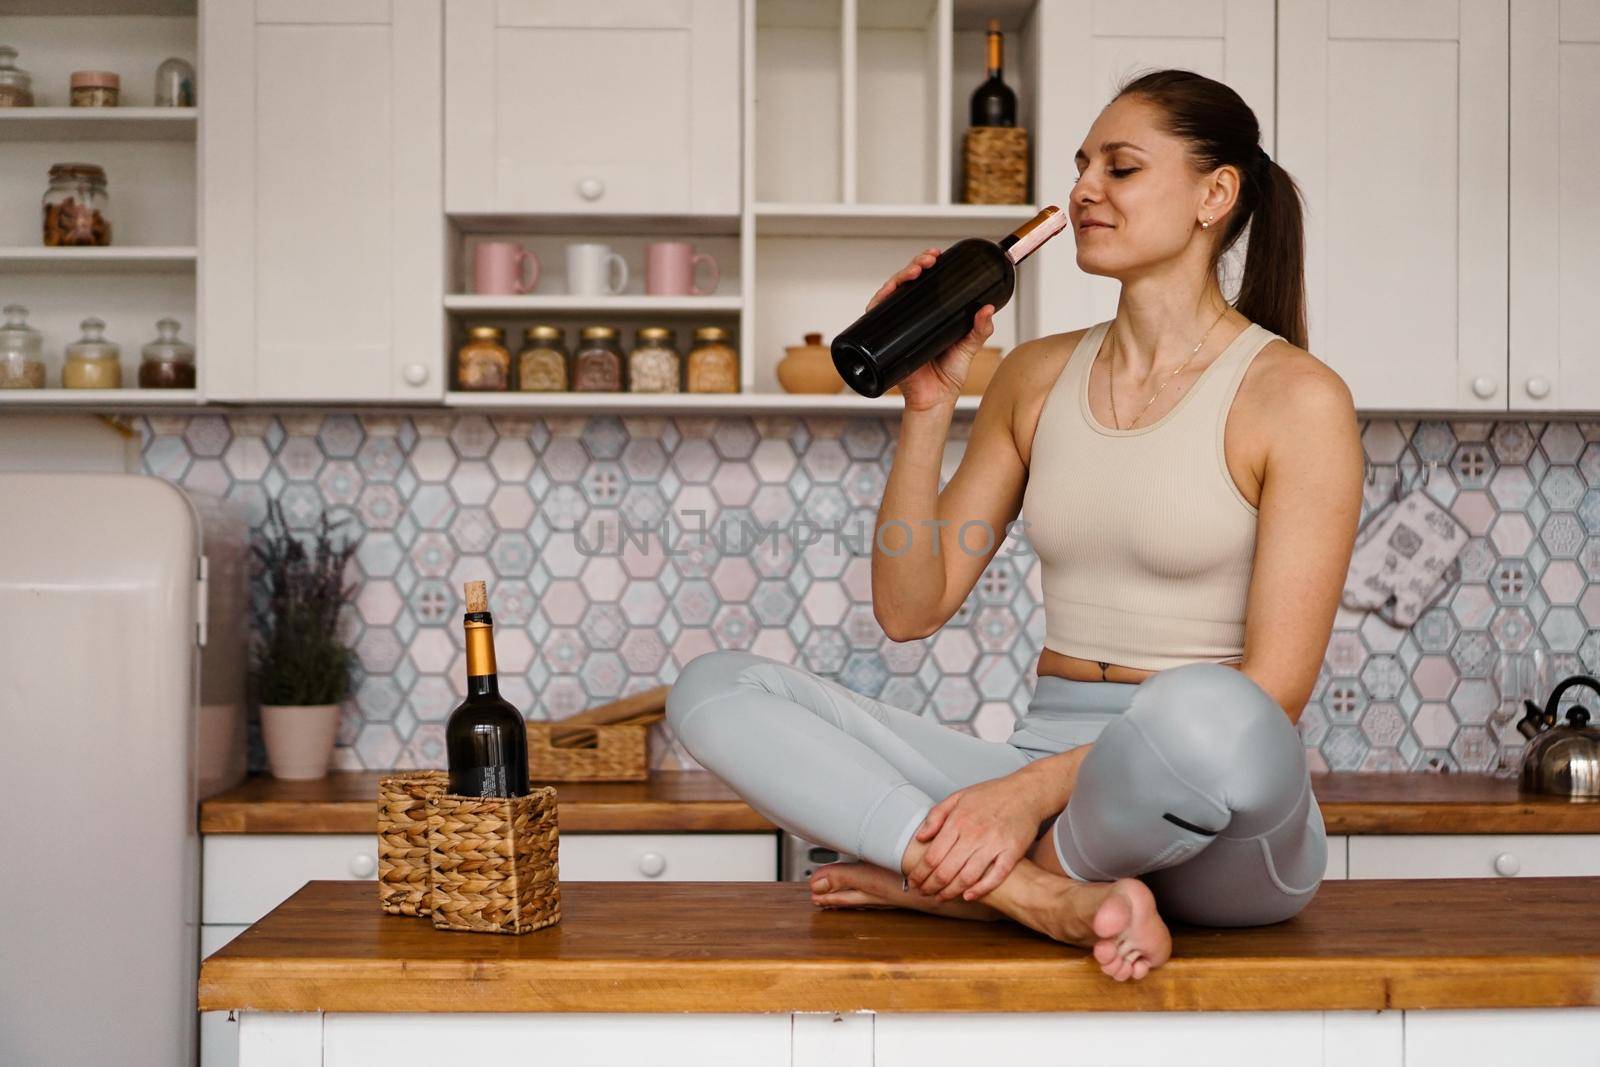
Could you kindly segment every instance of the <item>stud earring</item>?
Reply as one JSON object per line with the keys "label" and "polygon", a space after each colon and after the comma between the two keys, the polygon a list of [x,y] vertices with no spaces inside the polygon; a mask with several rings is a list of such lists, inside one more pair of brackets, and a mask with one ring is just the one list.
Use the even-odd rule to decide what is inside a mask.
{"label": "stud earring", "polygon": [[1207,220],[1201,223],[1202,229],[1208,229],[1212,221],[1214,221],[1214,216],[1208,216]]}

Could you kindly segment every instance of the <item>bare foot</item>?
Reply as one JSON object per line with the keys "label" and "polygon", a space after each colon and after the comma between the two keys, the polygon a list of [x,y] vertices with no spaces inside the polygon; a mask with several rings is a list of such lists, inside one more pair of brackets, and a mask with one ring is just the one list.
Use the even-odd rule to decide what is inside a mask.
{"label": "bare foot", "polygon": [[1108,883],[1083,883],[1035,868],[1028,905],[1010,914],[1021,922],[1057,940],[1088,947],[1104,972],[1118,981],[1144,978],[1151,969],[1165,963],[1171,956],[1171,935],[1159,914],[1151,890],[1139,879],[1125,878]]}
{"label": "bare foot", "polygon": [[[831,863],[818,868],[811,878],[812,903],[823,908],[905,908],[947,917],[981,921],[998,921],[1002,914],[984,903],[959,900],[940,901],[937,897],[923,894],[915,889],[901,890],[902,875],[863,861]],[[824,878],[828,883],[827,891],[819,891],[819,885]]]}

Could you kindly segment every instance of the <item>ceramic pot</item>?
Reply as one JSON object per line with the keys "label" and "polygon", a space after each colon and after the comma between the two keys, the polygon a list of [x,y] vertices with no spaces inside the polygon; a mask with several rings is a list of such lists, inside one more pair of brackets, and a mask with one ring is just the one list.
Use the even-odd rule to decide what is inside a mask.
{"label": "ceramic pot", "polygon": [[310,706],[261,705],[262,733],[271,773],[274,777],[289,780],[310,780],[324,778],[328,772],[340,720],[340,704]]}
{"label": "ceramic pot", "polygon": [[843,389],[845,384],[833,364],[830,349],[821,343],[821,333],[809,333],[803,336],[806,344],[786,347],[786,357],[775,367],[780,386],[788,393],[817,394],[837,393]]}
{"label": "ceramic pot", "polygon": [[[1001,354],[1001,348],[993,346],[985,346],[975,354],[960,391],[961,395],[980,395],[985,392],[997,369]],[[901,387],[897,385],[887,391],[893,395],[901,395]]]}

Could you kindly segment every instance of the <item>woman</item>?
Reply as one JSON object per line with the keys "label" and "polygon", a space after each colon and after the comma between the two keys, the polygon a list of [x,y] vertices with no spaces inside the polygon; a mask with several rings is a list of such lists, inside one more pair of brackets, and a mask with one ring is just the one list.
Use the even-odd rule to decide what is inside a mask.
{"label": "woman", "polygon": [[[1295,184],[1260,148],[1258,120],[1232,89],[1191,72],[1164,70],[1133,80],[1099,116],[1079,149],[1069,208],[1080,268],[1123,283],[1115,319],[1088,329],[1026,342],[1005,359],[982,400],[960,468],[940,492],[938,469],[961,380],[992,328],[993,308],[982,308],[968,337],[906,379],[899,446],[879,514],[872,569],[875,615],[892,640],[925,638],[958,611],[1000,542],[960,531],[974,520],[1000,532],[1020,514],[1042,563],[1046,634],[1029,711],[1006,743],[983,741],[773,660],[737,651],[710,652],[687,665],[668,697],[667,717],[689,751],[775,823],[865,862],[827,864],[812,876],[813,903],[826,907],[909,907],[965,919],[1011,918],[1059,940],[1089,947],[1104,972],[1119,981],[1142,978],[1171,955],[1165,917],[1205,925],[1256,925],[1286,920],[1310,902],[1326,866],[1324,833],[1295,724],[1314,688],[1352,550],[1361,503],[1362,449],[1350,391],[1333,371],[1306,352],[1301,209]],[[1249,223],[1251,234],[1238,300],[1230,308],[1218,285],[1218,261]],[[885,283],[875,301],[935,262],[932,248]]]}

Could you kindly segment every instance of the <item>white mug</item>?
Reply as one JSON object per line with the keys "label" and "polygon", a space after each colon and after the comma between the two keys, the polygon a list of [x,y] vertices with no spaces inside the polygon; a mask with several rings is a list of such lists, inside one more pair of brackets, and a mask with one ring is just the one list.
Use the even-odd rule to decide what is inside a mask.
{"label": "white mug", "polygon": [[568,245],[566,251],[567,284],[568,292],[574,295],[618,295],[626,289],[629,275],[626,261],[606,244],[596,243],[574,243]]}

